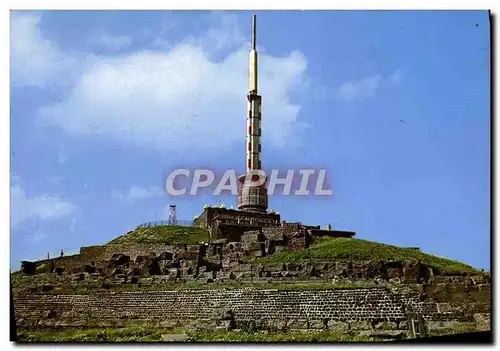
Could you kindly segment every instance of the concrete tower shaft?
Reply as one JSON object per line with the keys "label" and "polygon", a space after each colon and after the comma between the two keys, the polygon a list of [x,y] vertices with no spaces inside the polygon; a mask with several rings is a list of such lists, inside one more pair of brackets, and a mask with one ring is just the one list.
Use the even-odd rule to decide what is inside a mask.
{"label": "concrete tower shaft", "polygon": [[258,64],[257,62],[258,56],[256,48],[256,16],[253,14],[252,27],[252,47],[249,58],[249,80],[248,105],[247,128],[247,159],[246,172],[248,173],[253,170],[261,170],[261,96],[258,95]]}
{"label": "concrete tower shaft", "polygon": [[268,204],[267,192],[265,180],[263,184],[259,185],[253,185],[245,182],[245,179],[257,180],[258,176],[252,172],[262,169],[261,156],[261,119],[262,121],[261,106],[262,99],[258,92],[258,55],[256,47],[256,16],[253,14],[252,25],[252,46],[249,57],[249,89],[247,97],[248,101],[246,141],[247,148],[246,153],[246,175],[239,177],[241,184],[238,194],[238,208],[242,210],[256,212],[266,212]]}

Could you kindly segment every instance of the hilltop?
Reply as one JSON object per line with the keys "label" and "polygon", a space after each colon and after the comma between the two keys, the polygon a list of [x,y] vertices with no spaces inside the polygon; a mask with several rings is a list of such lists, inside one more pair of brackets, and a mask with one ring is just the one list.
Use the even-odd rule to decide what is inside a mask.
{"label": "hilltop", "polygon": [[[391,245],[353,238],[342,238],[320,237],[315,239],[310,247],[295,251],[285,251],[257,259],[255,263],[288,263],[311,262],[321,262],[330,261],[335,262],[376,260],[391,261],[406,261],[414,259],[434,268],[440,273],[444,274],[463,273],[480,273],[480,270],[462,262],[425,253],[413,248],[403,248]],[[138,228],[110,241],[105,245],[126,244],[143,244],[190,245],[194,245],[211,241],[207,230],[203,228],[174,225],[165,225],[156,227]]]}
{"label": "hilltop", "polygon": [[137,243],[150,243],[148,244],[162,243],[170,245],[184,244],[193,245],[203,242],[209,242],[210,238],[207,229],[202,228],[176,225],[166,225],[161,226],[142,228],[138,228],[114,239],[107,243],[106,245]]}
{"label": "hilltop", "polygon": [[234,338],[238,341],[248,331],[269,331],[269,341],[280,337],[293,338],[289,332],[299,331],[315,338],[320,329],[328,340],[381,337],[390,339],[422,335],[411,326],[422,325],[422,317],[432,333],[452,333],[460,330],[473,331],[488,329],[490,276],[464,263],[420,252],[418,248],[404,248],[348,237],[341,237],[345,232],[284,222],[279,225],[263,228],[239,226],[223,238],[213,239],[206,228],[172,225],[138,228],[116,238],[104,245],[82,247],[79,254],[32,262],[23,262],[22,271],[11,274],[17,323],[23,330],[47,329],[49,334],[25,335],[30,340],[65,339],[60,335],[51,334],[58,328],[80,328],[76,339],[94,340],[96,334],[111,340],[140,339],[140,335],[113,335],[115,328],[151,327],[147,339],[157,339],[160,335],[176,328],[190,334],[191,341],[209,338]]}

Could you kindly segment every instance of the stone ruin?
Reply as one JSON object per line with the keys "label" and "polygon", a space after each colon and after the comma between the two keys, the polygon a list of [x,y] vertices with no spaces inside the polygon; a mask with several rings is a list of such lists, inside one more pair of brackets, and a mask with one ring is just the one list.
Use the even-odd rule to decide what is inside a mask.
{"label": "stone ruin", "polygon": [[[191,245],[144,244],[138,243],[116,244],[81,248],[80,254],[33,262],[22,261],[21,272],[28,274],[46,273],[55,275],[56,287],[66,288],[69,284],[81,287],[107,287],[125,284],[135,284],[142,286],[153,284],[188,283],[221,283],[247,281],[251,282],[288,281],[327,279],[336,268],[331,265],[316,266],[316,271],[311,264],[256,264],[254,259],[271,255],[286,250],[301,250],[308,247],[315,236],[321,235],[325,232],[316,227],[305,226],[299,223],[283,223],[279,226],[269,227],[246,231],[238,237],[239,241],[229,241],[225,238],[215,240],[211,242]],[[355,233],[338,231],[328,231],[329,236],[350,237]],[[227,234],[228,237],[235,237],[234,232]]]}
{"label": "stone ruin", "polygon": [[[316,236],[352,237],[353,232],[327,231],[297,223],[287,223],[238,232],[227,232],[233,227],[216,225],[226,237],[195,245],[179,245],[132,243],[82,247],[79,254],[34,262],[22,262],[25,283],[13,287],[17,326],[22,328],[103,327],[146,326],[219,330],[241,329],[264,330],[334,330],[354,334],[394,338],[423,335],[430,331],[463,330],[489,330],[490,308],[490,275],[464,274],[448,275],[417,260],[399,261],[370,260],[364,261],[262,263],[257,259],[286,250],[301,250],[308,247]],[[314,282],[319,283],[339,284],[339,288],[313,290],[273,288],[271,284],[306,284]],[[230,288],[231,284],[252,284],[249,288]],[[204,284],[203,288],[190,289],[190,284]],[[342,289],[342,284],[351,285]],[[237,237],[238,241],[228,240]]]}

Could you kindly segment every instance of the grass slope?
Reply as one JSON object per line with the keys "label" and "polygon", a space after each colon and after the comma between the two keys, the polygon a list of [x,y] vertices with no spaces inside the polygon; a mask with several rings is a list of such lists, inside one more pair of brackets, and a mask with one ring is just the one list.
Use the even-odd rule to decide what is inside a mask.
{"label": "grass slope", "polygon": [[72,329],[60,331],[27,331],[18,333],[19,342],[162,342],[161,334],[177,334],[184,333],[188,335],[187,342],[341,342],[364,341],[375,341],[371,338],[362,336],[353,336],[348,334],[328,331],[308,332],[270,332],[232,331],[222,331],[218,332],[208,331],[188,331],[151,328],[98,329]]}
{"label": "grass slope", "polygon": [[107,245],[131,243],[155,243],[178,244],[197,244],[203,241],[205,242],[209,242],[210,238],[207,230],[203,228],[173,225],[167,225],[155,227],[137,229],[115,239],[108,243]]}
{"label": "grass slope", "polygon": [[352,261],[375,260],[393,260],[402,261],[414,258],[419,260],[424,264],[435,267],[442,273],[479,272],[478,270],[461,262],[423,253],[415,249],[403,248],[364,240],[349,238],[337,238],[323,237],[317,239],[310,247],[304,250],[292,252],[286,251],[262,258],[257,259],[257,262],[266,263],[296,262],[315,261]]}

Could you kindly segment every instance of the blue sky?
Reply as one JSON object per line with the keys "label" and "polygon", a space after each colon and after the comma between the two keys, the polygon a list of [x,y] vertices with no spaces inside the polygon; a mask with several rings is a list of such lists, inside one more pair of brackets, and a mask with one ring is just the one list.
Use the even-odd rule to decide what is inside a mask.
{"label": "blue sky", "polygon": [[[263,164],[265,168],[319,167],[328,169],[328,181],[334,192],[333,198],[271,196],[270,207],[279,211],[283,219],[355,231],[360,238],[402,246],[419,246],[423,251],[467,262],[476,267],[490,269],[490,72],[489,21],[487,12],[262,11],[257,12],[260,86],[263,97]],[[35,259],[59,252],[62,247],[68,254],[83,246],[102,244],[146,221],[166,219],[170,202],[177,204],[179,218],[188,219],[199,213],[204,204],[220,201],[233,206],[236,200],[229,196],[169,198],[162,189],[166,172],[174,168],[243,169],[245,162],[245,125],[248,59],[251,12],[58,11],[54,12],[12,12],[11,20],[11,264],[17,268],[21,259]]]}

